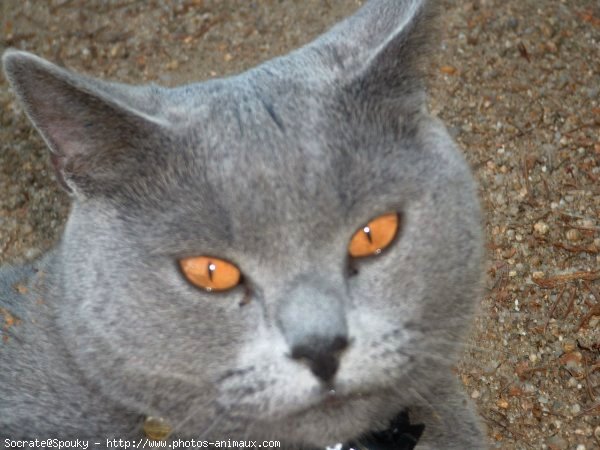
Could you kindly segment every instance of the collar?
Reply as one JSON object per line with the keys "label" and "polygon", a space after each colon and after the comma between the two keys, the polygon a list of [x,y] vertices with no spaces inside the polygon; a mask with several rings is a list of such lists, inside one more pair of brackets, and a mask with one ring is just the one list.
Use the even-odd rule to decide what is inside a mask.
{"label": "collar", "polygon": [[[424,424],[411,425],[407,411],[402,411],[391,421],[389,426],[386,430],[369,433],[354,441],[344,444],[338,444],[332,447],[327,447],[327,450],[413,450],[425,428]],[[164,418],[148,416],[145,420],[143,426],[143,431],[147,438],[154,440],[165,440],[170,436],[172,429],[168,422]]]}
{"label": "collar", "polygon": [[335,447],[330,447],[326,450],[413,450],[424,431],[425,425],[421,424],[414,425],[410,423],[409,416],[407,411],[401,411],[395,418],[391,420],[388,428],[382,431],[369,433],[354,441]]}

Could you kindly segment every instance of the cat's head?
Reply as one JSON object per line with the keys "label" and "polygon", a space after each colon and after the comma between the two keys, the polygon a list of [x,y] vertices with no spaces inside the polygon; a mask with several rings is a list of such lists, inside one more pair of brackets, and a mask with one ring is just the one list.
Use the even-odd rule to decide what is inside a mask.
{"label": "cat's head", "polygon": [[64,298],[62,320],[69,343],[84,372],[109,396],[144,414],[164,416],[185,436],[238,431],[249,436],[287,437],[292,442],[322,445],[353,437],[387,418],[434,381],[437,373],[448,370],[473,308],[480,279],[481,242],[478,206],[468,168],[441,124],[428,116],[418,68],[431,14],[424,1],[373,1],[316,41],[286,57],[275,59],[240,75],[172,89],[107,83],[71,73],[30,54],[10,50],[3,56],[5,71],[29,116],[48,144],[59,178],[75,199],[58,255],[55,279]]}

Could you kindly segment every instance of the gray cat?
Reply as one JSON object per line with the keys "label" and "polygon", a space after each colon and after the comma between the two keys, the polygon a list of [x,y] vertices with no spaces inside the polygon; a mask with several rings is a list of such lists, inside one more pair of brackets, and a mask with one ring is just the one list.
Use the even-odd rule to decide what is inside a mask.
{"label": "gray cat", "polygon": [[72,210],[59,245],[35,264],[0,270],[0,317],[5,319],[0,346],[0,434],[3,446],[19,438],[92,438],[92,448],[108,447],[107,438],[137,439],[160,432],[173,442],[182,439],[280,440],[284,449],[323,448],[383,428],[398,411],[408,407],[412,421],[426,424],[418,449],[485,449],[484,431],[452,371],[480,291],[482,240],[476,188],[467,166],[442,124],[428,115],[420,66],[430,29],[432,6],[423,0],[373,0],[309,45],[236,76],[172,89],[109,83],[71,73],[29,53],[10,50],[3,55],[4,70],[27,114],[48,145],[59,180],[73,196]]}

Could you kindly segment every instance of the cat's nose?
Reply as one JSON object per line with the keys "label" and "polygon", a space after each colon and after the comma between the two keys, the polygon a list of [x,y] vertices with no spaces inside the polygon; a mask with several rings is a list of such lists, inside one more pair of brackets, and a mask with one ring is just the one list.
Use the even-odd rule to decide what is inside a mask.
{"label": "cat's nose", "polygon": [[330,384],[335,376],[339,366],[339,360],[342,353],[348,346],[348,339],[344,336],[340,335],[334,336],[321,336],[311,335],[303,342],[293,346],[291,353],[291,357],[296,360],[306,362],[314,375],[326,384]]}

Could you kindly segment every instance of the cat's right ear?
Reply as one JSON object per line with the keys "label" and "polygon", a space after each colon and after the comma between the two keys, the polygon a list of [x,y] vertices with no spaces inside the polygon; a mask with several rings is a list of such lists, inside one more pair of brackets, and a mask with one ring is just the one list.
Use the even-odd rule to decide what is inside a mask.
{"label": "cat's right ear", "polygon": [[370,100],[382,100],[387,103],[403,98],[422,89],[422,81],[423,61],[429,50],[435,30],[435,19],[438,8],[436,0],[367,0],[363,6],[354,14],[336,25],[329,31],[307,46],[304,51],[313,58],[322,73],[347,87],[354,87]]}
{"label": "cat's right ear", "polygon": [[8,49],[3,55],[2,60],[6,75],[30,119],[45,140],[51,151],[51,158],[61,184],[77,197],[93,196],[100,192],[112,190],[129,178],[145,157],[143,150],[150,138],[163,135],[162,131],[167,126],[166,121],[152,111],[144,110],[143,92],[137,87],[113,84],[74,74],[30,53]]}

